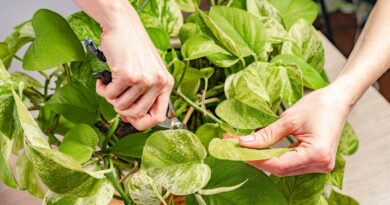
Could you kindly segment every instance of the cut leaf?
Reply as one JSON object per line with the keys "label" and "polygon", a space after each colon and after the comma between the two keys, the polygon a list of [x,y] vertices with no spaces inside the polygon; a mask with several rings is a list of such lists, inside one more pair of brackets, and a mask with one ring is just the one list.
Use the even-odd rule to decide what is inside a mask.
{"label": "cut leaf", "polygon": [[[206,196],[202,196],[207,205],[245,205],[249,204],[254,205],[288,205],[281,192],[267,175],[261,171],[242,162],[221,160],[210,157],[209,156],[204,162],[209,165],[212,171],[212,175],[210,181],[204,189],[212,189],[220,187],[230,187],[241,183],[246,180],[249,180],[239,188],[232,191]],[[193,196],[187,196],[186,201],[186,205],[196,205],[198,204]]]}
{"label": "cut leaf", "polygon": [[84,124],[79,124],[74,127],[65,135],[63,140],[58,150],[72,157],[81,164],[85,163],[90,159],[93,152],[98,143],[98,136],[94,129],[88,125]]}
{"label": "cut leaf", "polygon": [[266,114],[252,107],[247,105],[236,99],[232,98],[222,102],[217,106],[216,111],[217,115],[224,120],[234,128],[245,129],[252,129],[264,127],[277,120],[277,117]]}
{"label": "cut leaf", "polygon": [[193,193],[199,190],[205,186],[210,178],[210,168],[203,163],[207,153],[197,136],[190,132],[185,130],[168,130],[154,133],[147,141],[142,157],[142,167],[156,183],[161,185],[173,194],[180,195],[185,195]]}
{"label": "cut leaf", "polygon": [[85,55],[84,50],[79,40],[65,19],[60,15],[52,11],[45,9],[39,9],[34,15],[32,19],[32,25],[37,36],[26,52],[23,59],[23,67],[28,70],[45,70],[73,61],[83,61]]}
{"label": "cut leaf", "polygon": [[41,186],[34,167],[31,161],[27,156],[25,152],[23,152],[23,153],[18,159],[16,165],[16,170],[19,180],[21,187],[27,191],[34,196],[39,197],[37,198],[43,199],[45,195],[45,194]]}
{"label": "cut leaf", "polygon": [[238,139],[223,139],[215,138],[210,142],[209,147],[209,154],[216,158],[225,160],[244,161],[251,161],[268,159],[279,156],[291,150],[292,149],[286,148],[282,148],[262,149],[260,150],[256,149],[244,148],[240,146]]}

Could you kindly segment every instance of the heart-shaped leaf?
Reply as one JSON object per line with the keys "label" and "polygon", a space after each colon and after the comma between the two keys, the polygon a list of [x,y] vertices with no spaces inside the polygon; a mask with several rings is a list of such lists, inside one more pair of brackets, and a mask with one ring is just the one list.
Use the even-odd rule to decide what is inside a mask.
{"label": "heart-shaped leaf", "polygon": [[71,61],[80,61],[84,60],[85,54],[81,43],[65,19],[60,15],[52,11],[45,9],[39,9],[34,15],[32,19],[32,25],[35,31],[36,37],[26,52],[23,59],[23,67],[28,70],[46,70]]}
{"label": "heart-shaped leaf", "polygon": [[146,28],[146,30],[155,47],[160,50],[163,51],[167,50],[169,48],[170,44],[170,39],[168,34],[165,30],[157,28],[149,27],[150,28]]}
{"label": "heart-shaped leaf", "polygon": [[262,150],[254,149],[244,148],[240,146],[238,139],[224,139],[214,138],[209,145],[209,152],[212,156],[217,158],[226,160],[245,161],[249,161],[269,159],[275,157],[277,157],[291,150],[291,149],[287,148],[283,148],[261,149]]}
{"label": "heart-shaped leaf", "polygon": [[136,134],[131,134],[123,138],[118,142],[114,145],[110,147],[110,152],[121,156],[132,157],[137,158],[141,158],[144,146],[151,133],[134,133]]}
{"label": "heart-shaped leaf", "polygon": [[147,141],[142,157],[142,169],[147,171],[148,175],[158,184],[162,186],[172,193],[178,195],[185,195],[193,193],[205,186],[210,178],[210,168],[202,162],[206,157],[207,153],[197,136],[190,132],[185,130],[168,130],[154,133]]}
{"label": "heart-shaped leaf", "polygon": [[63,140],[58,150],[72,157],[81,164],[87,162],[90,158],[95,148],[98,143],[98,136],[94,129],[88,125],[84,124],[79,124],[74,127],[65,135]]}
{"label": "heart-shaped leaf", "polygon": [[216,54],[221,53],[226,55],[230,55],[230,53],[225,50],[217,45],[211,38],[205,35],[195,35],[188,39],[184,44],[182,48],[182,53],[183,57],[187,60],[191,60],[203,57],[207,57]]}

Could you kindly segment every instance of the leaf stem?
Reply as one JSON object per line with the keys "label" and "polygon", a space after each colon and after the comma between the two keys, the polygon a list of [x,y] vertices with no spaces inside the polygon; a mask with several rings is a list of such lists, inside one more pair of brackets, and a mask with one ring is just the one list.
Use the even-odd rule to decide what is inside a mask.
{"label": "leaf stem", "polygon": [[66,63],[64,63],[63,66],[65,70],[68,82],[71,82],[72,78],[71,77],[71,70],[68,64]]}
{"label": "leaf stem", "polygon": [[15,54],[13,57],[18,60],[22,62],[23,60],[23,59]]}
{"label": "leaf stem", "polygon": [[[111,172],[106,174],[107,179],[109,180],[114,187],[119,193],[121,196],[123,200],[125,205],[130,205],[130,200],[120,184],[119,184],[114,175],[113,172]],[[108,168],[110,159],[106,157],[104,159],[104,164],[106,168]]]}
{"label": "leaf stem", "polygon": [[185,101],[192,107],[196,110],[203,113],[206,116],[218,123],[222,123],[222,121],[206,110],[204,110],[195,103],[193,102],[182,93],[179,91],[174,92]]}
{"label": "leaf stem", "polygon": [[106,137],[103,143],[102,148],[102,152],[105,153],[107,152],[107,145],[118,126],[119,125],[119,121],[120,121],[119,117],[116,117],[114,120],[114,121],[108,132]]}
{"label": "leaf stem", "polygon": [[180,88],[180,87],[184,79],[185,74],[187,70],[187,69],[189,66],[190,61],[188,60],[186,60],[185,66],[182,74],[178,82],[177,87],[179,90]]}

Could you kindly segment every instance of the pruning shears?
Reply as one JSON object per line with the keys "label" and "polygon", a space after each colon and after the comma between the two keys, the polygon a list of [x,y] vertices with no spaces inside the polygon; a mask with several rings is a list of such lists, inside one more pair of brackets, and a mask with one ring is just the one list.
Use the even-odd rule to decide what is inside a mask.
{"label": "pruning shears", "polygon": [[[166,120],[153,128],[154,129],[158,130],[177,129],[187,129],[187,126],[179,120],[176,116],[173,105],[171,101],[169,101],[168,109],[166,113]],[[106,62],[106,58],[103,53],[97,46],[90,38],[89,38],[84,41],[84,45],[89,52],[98,58],[101,62]],[[107,70],[102,71],[93,73],[93,76],[97,79],[102,80],[106,85],[110,83],[112,80],[111,72]],[[126,123],[124,130],[129,133],[123,133],[126,134],[134,133],[136,130],[131,124],[127,123]]]}

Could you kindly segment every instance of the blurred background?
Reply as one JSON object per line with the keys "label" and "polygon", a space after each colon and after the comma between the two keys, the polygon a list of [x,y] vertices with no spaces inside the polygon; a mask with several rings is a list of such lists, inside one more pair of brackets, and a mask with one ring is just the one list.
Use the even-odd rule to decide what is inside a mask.
{"label": "blurred background", "polygon": [[[374,0],[317,0],[320,10],[320,14],[314,25],[342,52],[344,56],[348,57],[351,52],[356,41],[361,31],[372,8],[376,1]],[[55,1],[49,0],[0,0],[0,6],[1,10],[0,15],[0,41],[3,41],[13,30],[14,26],[31,18],[36,10],[43,8],[47,8],[55,11],[66,17],[80,9],[70,0]],[[30,204],[28,205],[40,204],[40,201],[30,196],[25,192],[18,191],[9,189],[0,182],[0,205],[11,205]],[[388,71],[373,85],[390,103],[390,71]],[[21,63],[14,60],[11,67],[10,72],[21,70]],[[40,80],[42,76],[27,72]],[[26,46],[19,53],[24,53]]]}

